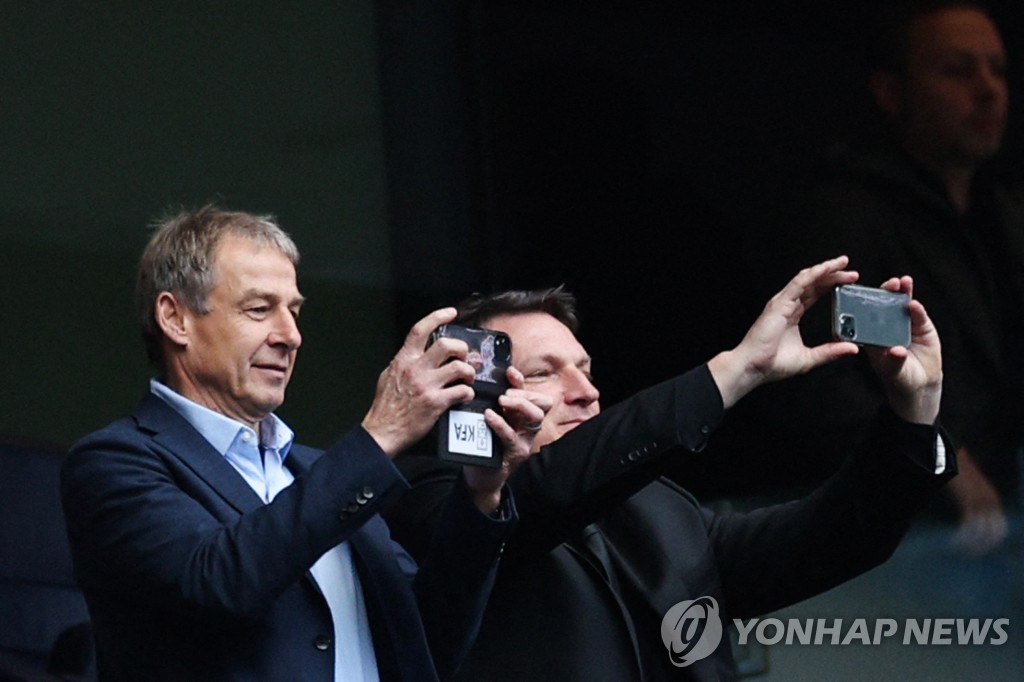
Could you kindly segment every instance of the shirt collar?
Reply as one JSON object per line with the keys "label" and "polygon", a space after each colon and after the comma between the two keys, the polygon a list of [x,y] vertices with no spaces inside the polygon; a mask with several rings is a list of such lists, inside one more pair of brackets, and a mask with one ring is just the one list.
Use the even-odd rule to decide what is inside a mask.
{"label": "shirt collar", "polygon": [[264,447],[278,450],[283,461],[294,440],[294,432],[279,418],[273,413],[260,422],[260,432],[258,442],[256,438],[257,434],[247,426],[184,397],[156,379],[150,379],[150,391],[165,401],[193,426],[221,455],[226,455],[237,439],[256,441]]}

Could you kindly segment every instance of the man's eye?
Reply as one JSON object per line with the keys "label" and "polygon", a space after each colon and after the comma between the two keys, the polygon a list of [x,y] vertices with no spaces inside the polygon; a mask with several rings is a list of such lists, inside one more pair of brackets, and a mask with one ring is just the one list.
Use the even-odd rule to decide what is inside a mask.
{"label": "man's eye", "polygon": [[252,306],[247,308],[246,307],[246,312],[250,314],[255,316],[259,316],[266,315],[269,311],[269,306]]}
{"label": "man's eye", "polygon": [[541,381],[549,379],[554,373],[550,370],[538,370],[525,375],[524,374],[526,381]]}

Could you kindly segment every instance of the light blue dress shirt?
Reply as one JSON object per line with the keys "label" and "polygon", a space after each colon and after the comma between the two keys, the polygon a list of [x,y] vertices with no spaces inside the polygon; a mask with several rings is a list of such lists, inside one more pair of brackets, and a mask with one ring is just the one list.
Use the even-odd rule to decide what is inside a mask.
{"label": "light blue dress shirt", "polygon": [[[259,435],[243,424],[185,398],[157,380],[151,379],[150,390],[183,416],[239,473],[264,503],[270,503],[278,493],[294,482],[294,477],[284,463],[294,439],[294,432],[273,413],[261,422]],[[329,606],[334,628],[334,658],[335,680],[376,682],[379,678],[362,589],[348,543],[342,542],[329,550],[316,561],[310,570]]]}

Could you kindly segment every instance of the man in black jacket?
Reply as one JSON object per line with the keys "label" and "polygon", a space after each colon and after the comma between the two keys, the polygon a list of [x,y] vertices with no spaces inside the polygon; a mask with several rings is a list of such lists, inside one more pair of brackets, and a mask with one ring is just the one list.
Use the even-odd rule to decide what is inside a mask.
{"label": "man in black jacket", "polygon": [[[865,446],[838,475],[805,499],[740,515],[717,515],[701,508],[690,493],[659,475],[678,458],[702,450],[726,410],[760,384],[792,376],[859,350],[853,343],[834,342],[808,348],[797,326],[805,310],[834,286],[857,280],[843,256],[801,271],[767,306],[740,344],[690,372],[646,390],[602,413],[591,375],[591,360],[575,335],[576,321],[572,298],[560,290],[506,293],[471,300],[460,309],[460,322],[505,331],[512,338],[513,364],[525,376],[525,386],[554,400],[534,443],[539,452],[510,478],[522,521],[510,540],[478,641],[458,677],[464,680],[584,679],[603,680],[731,679],[736,670],[727,642],[688,661],[668,646],[682,644],[665,615],[676,605],[689,599],[714,604],[722,623],[763,613],[819,593],[884,561],[898,544],[912,516],[955,471],[955,462],[936,429],[942,374],[938,337],[922,305],[912,301],[912,346],[874,353],[874,364],[890,395],[889,407],[880,412]],[[413,488],[388,518],[394,535],[415,555],[424,552],[443,499],[457,478],[458,469],[430,457],[413,455],[396,460]],[[886,281],[886,287],[912,293],[912,280],[908,277]]]}

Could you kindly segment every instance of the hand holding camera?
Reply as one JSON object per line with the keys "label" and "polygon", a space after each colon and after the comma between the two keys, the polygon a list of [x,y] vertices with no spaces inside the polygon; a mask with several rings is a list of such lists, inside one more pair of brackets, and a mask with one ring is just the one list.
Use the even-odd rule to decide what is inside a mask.
{"label": "hand holding camera", "polygon": [[[727,409],[760,384],[804,373],[840,357],[858,353],[861,345],[866,346],[874,367],[885,386],[891,407],[903,420],[933,424],[937,416],[942,377],[940,344],[935,328],[920,302],[913,300],[913,280],[907,276],[889,279],[878,289],[852,287],[859,274],[845,270],[849,258],[841,256],[802,270],[770,301],[737,347],[713,357],[707,364]],[[812,347],[804,345],[799,326],[805,312],[829,291],[834,292],[833,332],[837,340]]]}
{"label": "hand holding camera", "polygon": [[468,348],[465,361],[476,370],[472,385],[474,396],[469,402],[452,407],[441,416],[437,426],[438,454],[440,458],[449,461],[496,468],[502,465],[502,451],[493,431],[486,423],[485,414],[487,408],[499,412],[498,398],[509,388],[506,372],[511,363],[511,341],[507,335],[497,331],[446,324],[437,328],[431,336],[431,344],[442,338],[453,338],[465,342]]}
{"label": "hand holding camera", "polygon": [[511,341],[507,335],[497,331],[446,324],[437,328],[431,336],[431,345],[441,339],[456,339],[466,344],[465,362],[473,368],[474,374],[469,380],[473,390],[473,399],[450,407],[440,418],[435,428],[438,457],[444,460],[469,465],[462,470],[468,488],[474,492],[479,509],[489,512],[498,508],[500,487],[516,467],[531,456],[534,437],[538,429],[530,426],[540,424],[551,407],[551,400],[543,394],[523,390],[523,376],[511,367]]}
{"label": "hand holding camera", "polygon": [[913,279],[908,276],[890,278],[881,287],[886,290],[906,295],[908,299],[907,307],[910,323],[910,341],[907,346],[897,345],[885,348],[868,348],[869,357],[876,372],[883,382],[889,403],[895,413],[906,421],[923,424],[934,424],[938,415],[942,389],[942,367],[941,346],[938,334],[923,305],[913,298]]}

